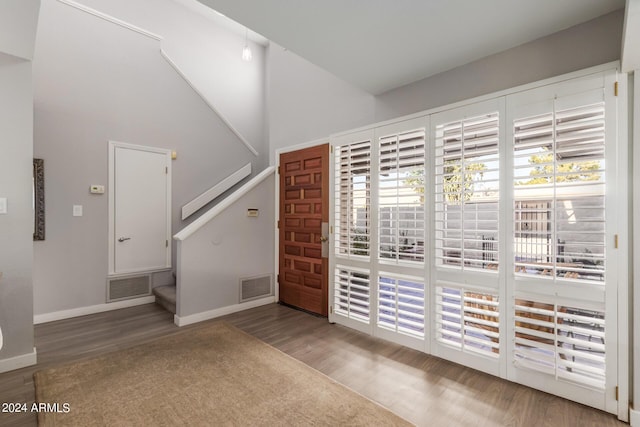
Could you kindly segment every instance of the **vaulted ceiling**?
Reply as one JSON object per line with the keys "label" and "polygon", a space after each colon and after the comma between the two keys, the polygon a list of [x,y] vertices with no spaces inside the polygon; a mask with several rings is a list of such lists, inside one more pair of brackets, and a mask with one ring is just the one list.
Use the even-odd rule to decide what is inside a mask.
{"label": "vaulted ceiling", "polygon": [[625,0],[364,0],[197,0],[204,4],[297,54],[348,82],[373,94],[378,94],[453,68],[587,21],[624,7]]}

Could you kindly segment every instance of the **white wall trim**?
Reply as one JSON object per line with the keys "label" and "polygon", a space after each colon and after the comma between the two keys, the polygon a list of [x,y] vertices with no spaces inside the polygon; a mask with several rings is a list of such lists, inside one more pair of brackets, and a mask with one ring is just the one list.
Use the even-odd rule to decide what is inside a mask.
{"label": "white wall trim", "polygon": [[175,235],[173,237],[175,240],[182,241],[186,239],[222,212],[237,201],[255,187],[268,177],[272,175],[275,171],[275,167],[268,167],[245,184],[228,197],[205,213],[198,218]]}
{"label": "white wall trim", "polygon": [[617,336],[618,394],[617,411],[618,419],[628,422],[631,380],[630,353],[631,324],[630,307],[629,299],[631,295],[632,284],[632,260],[633,242],[631,234],[633,227],[631,215],[634,200],[630,200],[633,183],[632,178],[633,168],[630,158],[632,141],[629,137],[628,84],[629,77],[626,73],[617,73],[605,79],[605,90],[613,92],[614,81],[619,84],[619,95],[614,95],[617,102],[617,155],[619,162],[615,171],[619,175],[616,179],[617,189],[620,193],[618,198],[617,229],[620,235],[631,237],[627,241],[623,236],[620,246],[621,250],[616,256],[618,265],[623,266],[617,274],[618,284],[616,309],[612,312],[617,313]]}
{"label": "white wall trim", "polygon": [[72,0],[58,0],[59,2],[104,20],[140,34],[158,41],[164,40],[161,36],[114,17],[89,7],[78,3]]}
{"label": "white wall trim", "polygon": [[[633,231],[631,251],[633,257],[630,262],[633,267],[631,274],[632,278],[631,286],[633,299],[632,317],[633,321],[631,328],[633,332],[631,355],[633,375],[631,379],[633,399],[635,406],[640,406],[640,317],[637,313],[640,313],[640,183],[640,78],[640,69],[634,71],[632,80],[633,88],[632,103],[631,107],[633,114],[631,121],[632,133],[630,141],[632,154],[632,174],[630,183],[632,187],[632,214],[631,227]],[[631,410],[631,425],[640,427],[640,410]]]}
{"label": "white wall trim", "polygon": [[141,305],[153,303],[155,302],[155,296],[152,295],[133,299],[84,307],[47,313],[34,316],[34,324],[41,324],[66,319],[115,310]]}
{"label": "white wall trim", "polygon": [[161,47],[160,52],[164,58],[184,80],[200,97],[205,103],[221,120],[236,136],[255,157],[259,156],[258,152],[248,141],[220,112],[207,98],[191,81],[182,71],[176,63],[175,63]]}
{"label": "white wall trim", "polygon": [[633,427],[640,427],[640,411],[638,411],[634,409],[630,409],[629,413],[630,415],[630,425]]}
{"label": "white wall trim", "polygon": [[241,311],[273,303],[276,301],[274,296],[267,297],[234,305],[219,308],[185,316],[174,315],[174,323],[180,327],[219,317]]}
{"label": "white wall trim", "polygon": [[280,154],[290,152],[296,151],[317,146],[330,143],[330,137],[325,137],[327,138],[322,138],[294,145],[278,148],[275,152],[276,157],[275,162],[279,167],[279,160]]}
{"label": "white wall trim", "polygon": [[194,199],[182,207],[182,221],[188,217],[219,196],[246,177],[250,175],[252,171],[252,166],[250,162],[221,181],[217,184],[198,196]]}
{"label": "white wall trim", "polygon": [[2,373],[18,369],[29,366],[35,365],[37,362],[37,352],[35,346],[32,352],[17,356],[6,359],[0,360],[0,373]]}

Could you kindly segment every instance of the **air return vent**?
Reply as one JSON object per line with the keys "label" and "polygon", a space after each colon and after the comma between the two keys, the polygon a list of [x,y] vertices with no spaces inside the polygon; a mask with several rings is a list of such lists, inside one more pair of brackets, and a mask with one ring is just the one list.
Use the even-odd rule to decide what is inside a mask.
{"label": "air return vent", "polygon": [[271,274],[253,277],[240,279],[240,302],[243,302],[260,298],[273,295],[272,278]]}
{"label": "air return vent", "polygon": [[110,302],[150,295],[151,291],[151,275],[148,274],[144,275],[116,278],[112,278],[108,279],[107,300]]}

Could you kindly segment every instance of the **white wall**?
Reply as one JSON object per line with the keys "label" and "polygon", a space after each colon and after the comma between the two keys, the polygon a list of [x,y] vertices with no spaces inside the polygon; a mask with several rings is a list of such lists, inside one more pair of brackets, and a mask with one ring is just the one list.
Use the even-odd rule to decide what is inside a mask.
{"label": "white wall", "polygon": [[[211,220],[194,234],[179,242],[177,314],[180,318],[184,318],[213,311],[222,308],[239,304],[239,279],[245,277],[261,276],[267,274],[274,275],[275,238],[274,234],[275,220],[275,174],[271,173],[261,182],[229,207]],[[247,208],[259,209],[259,214],[257,218],[247,216]]]}
{"label": "white wall", "polygon": [[40,0],[2,0],[0,7],[0,52],[27,59],[32,59],[36,34],[36,27],[38,19],[38,12],[40,5]]}
{"label": "white wall", "polygon": [[623,11],[619,10],[587,22],[548,36],[456,68],[382,94],[376,97],[375,122],[390,119],[490,93],[620,59],[620,48],[624,15]]}
{"label": "white wall", "polygon": [[[46,224],[46,240],[34,244],[34,310],[37,315],[106,303],[108,201],[106,195],[90,195],[88,189],[91,184],[107,184],[108,140],[177,150],[178,158],[173,164],[173,232],[177,231],[190,221],[180,221],[180,207],[246,164],[256,159],[220,119],[162,57],[157,41],[87,14],[54,0],[43,0],[34,61],[35,117],[34,155],[45,160]],[[73,204],[84,205],[84,217],[72,217]],[[229,42],[211,36],[203,41],[212,45]],[[172,1],[155,2],[162,17],[163,5]],[[263,131],[258,122],[253,130],[258,136]],[[247,65],[240,59],[229,67]],[[193,28],[181,21],[185,32]],[[131,2],[131,11],[140,10]],[[236,77],[242,79],[244,75],[239,71]]]}
{"label": "white wall", "polygon": [[267,106],[269,125],[269,142],[270,164],[275,164],[275,153],[278,149],[327,137],[331,134],[372,123],[374,119],[374,96],[349,84],[291,52],[286,50],[274,43],[270,43],[267,55],[267,89],[268,99]]}
{"label": "white wall", "polygon": [[252,61],[246,62],[240,59],[244,42],[244,31],[234,32],[230,30],[233,25],[215,23],[223,18],[217,15],[214,11],[195,2],[190,8],[184,6],[190,2],[183,0],[74,0],[79,3],[162,36],[162,48],[199,90],[216,108],[262,156],[254,161],[254,171],[261,171],[267,164],[264,112],[265,97],[264,82],[264,47],[249,41],[253,56]]}
{"label": "white wall", "polygon": [[0,54],[0,154],[0,197],[7,198],[8,214],[0,214],[0,271],[3,275],[0,279],[0,325],[4,338],[4,346],[0,353],[0,360],[33,352],[32,257],[33,214],[31,194],[32,168],[32,129],[33,117],[31,69],[31,62]]}
{"label": "white wall", "polygon": [[3,336],[3,346],[0,352],[0,372],[35,363],[33,328],[33,293],[32,274],[33,252],[32,166],[33,150],[33,91],[31,59],[39,6],[39,0],[13,0],[0,3],[0,196],[7,200],[7,214],[0,214],[0,301],[0,326]]}

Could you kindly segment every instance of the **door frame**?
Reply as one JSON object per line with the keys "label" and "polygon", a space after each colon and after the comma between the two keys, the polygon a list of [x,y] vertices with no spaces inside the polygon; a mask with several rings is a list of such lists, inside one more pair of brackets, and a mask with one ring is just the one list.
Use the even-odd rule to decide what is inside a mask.
{"label": "door frame", "polygon": [[[280,285],[277,279],[279,272],[280,265],[279,264],[280,254],[279,250],[280,246],[280,231],[278,226],[278,222],[280,217],[280,176],[278,172],[280,165],[280,155],[284,153],[292,152],[314,147],[320,145],[329,144],[329,138],[322,138],[295,145],[280,148],[275,150],[274,154],[275,158],[272,164],[276,164],[275,193],[275,213],[274,236],[274,261],[275,281],[274,294],[276,303],[280,301],[279,294],[279,287]],[[333,242],[332,235],[330,233],[328,242],[330,249]],[[328,306],[330,306],[330,295],[328,295]],[[329,164],[331,164],[331,157],[329,160]],[[329,167],[329,174],[331,173],[331,169]]]}
{"label": "door frame", "polygon": [[[172,207],[171,196],[172,183],[171,150],[162,148],[152,147],[126,143],[110,140],[108,143],[108,218],[108,277],[114,277],[136,273],[147,272],[151,271],[147,269],[123,272],[115,272],[115,171],[116,171],[115,158],[116,148],[123,148],[153,153],[165,155],[167,168],[167,186],[166,201],[167,205],[166,226],[166,237],[169,242],[172,242],[171,233]],[[172,244],[169,244],[166,257],[165,268],[150,270],[153,271],[162,271],[171,269],[172,257]]]}

